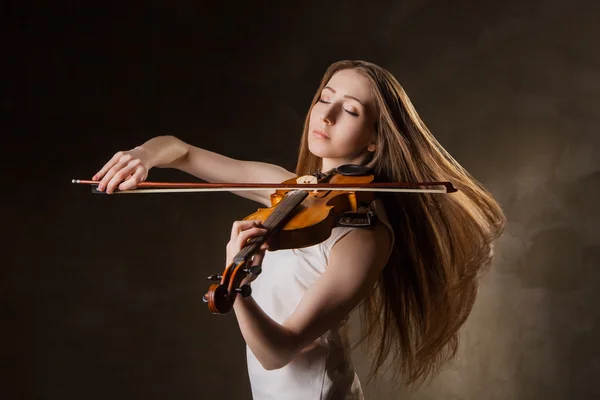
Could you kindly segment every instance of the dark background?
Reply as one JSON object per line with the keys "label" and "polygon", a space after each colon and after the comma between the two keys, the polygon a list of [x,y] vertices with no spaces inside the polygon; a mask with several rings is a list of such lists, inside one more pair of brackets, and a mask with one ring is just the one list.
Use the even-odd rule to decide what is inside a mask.
{"label": "dark background", "polygon": [[[71,184],[71,179],[89,179],[117,150],[127,150],[156,135],[171,134],[197,146],[238,158],[272,162],[293,170],[303,120],[323,72],[330,63],[342,59],[365,59],[389,69],[405,88],[423,119],[447,150],[498,197],[508,217],[508,228],[498,243],[497,258],[483,281],[476,307],[463,329],[459,359],[430,384],[414,392],[392,392],[388,378],[364,386],[368,399],[588,399],[600,397],[600,319],[598,314],[600,273],[600,156],[600,7],[596,1],[407,1],[361,2],[216,2],[74,3],[34,2],[3,5],[3,111],[4,241],[6,261],[0,270],[3,315],[0,396],[7,399],[250,399],[243,343],[234,315],[213,316],[200,299],[207,288],[206,275],[222,271],[231,222],[253,212],[259,205],[227,193],[120,196],[92,195],[89,188]],[[176,170],[151,170],[149,180],[196,180]],[[365,353],[356,350],[356,366],[364,380],[368,367]]]}

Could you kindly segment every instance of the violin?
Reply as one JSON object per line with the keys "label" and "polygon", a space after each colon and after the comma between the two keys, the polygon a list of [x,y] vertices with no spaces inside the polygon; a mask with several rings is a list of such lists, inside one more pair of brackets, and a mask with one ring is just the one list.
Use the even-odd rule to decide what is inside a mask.
{"label": "violin", "polygon": [[[218,283],[211,284],[203,298],[212,314],[223,314],[230,311],[238,294],[246,297],[251,294],[251,288],[249,284],[240,285],[248,275],[258,276],[261,272],[261,266],[250,266],[253,256],[260,251],[262,245],[267,241],[270,251],[305,247],[321,243],[329,237],[333,228],[337,226],[371,227],[378,218],[367,206],[377,198],[376,192],[411,192],[452,193],[458,190],[449,182],[395,183],[374,183],[374,176],[368,167],[358,165],[346,164],[333,169],[325,173],[319,172],[289,179],[279,184],[230,184],[141,182],[136,189],[113,192],[117,193],[156,193],[160,192],[258,190],[277,189],[270,195],[271,207],[261,208],[244,218],[244,220],[258,220],[267,231],[264,235],[251,237],[221,274],[210,275],[207,279]],[[80,180],[73,180],[73,183],[98,185],[98,181]],[[421,188],[424,186],[441,186],[441,189]],[[103,193],[92,188],[94,193]]]}

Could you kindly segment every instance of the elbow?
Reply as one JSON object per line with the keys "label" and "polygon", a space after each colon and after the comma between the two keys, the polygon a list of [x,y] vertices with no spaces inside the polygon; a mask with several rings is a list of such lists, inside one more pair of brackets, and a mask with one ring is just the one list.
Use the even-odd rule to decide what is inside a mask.
{"label": "elbow", "polygon": [[277,355],[272,355],[268,357],[257,358],[262,367],[266,370],[269,371],[277,370],[282,368],[289,364],[292,359],[292,357],[288,355],[280,354],[275,354]]}
{"label": "elbow", "polygon": [[272,371],[280,369],[286,366],[289,363],[282,363],[284,362],[276,363],[271,362],[265,363],[263,363],[261,362],[262,367],[266,370],[268,371]]}
{"label": "elbow", "polygon": [[278,370],[288,365],[293,359],[297,353],[297,347],[293,345],[292,339],[284,346],[278,346],[278,348],[271,348],[270,351],[261,354],[256,357],[259,362],[264,369],[268,371]]}
{"label": "elbow", "polygon": [[251,351],[256,359],[265,370],[272,371],[280,369],[288,365],[297,355],[300,348],[296,335],[289,329],[284,328],[279,331],[279,335],[270,336],[268,339],[262,340],[260,344],[252,342],[249,345]]}
{"label": "elbow", "polygon": [[289,364],[291,360],[278,359],[275,359],[266,361],[268,360],[261,361],[263,360],[258,360],[264,369],[268,371],[274,371],[282,368]]}

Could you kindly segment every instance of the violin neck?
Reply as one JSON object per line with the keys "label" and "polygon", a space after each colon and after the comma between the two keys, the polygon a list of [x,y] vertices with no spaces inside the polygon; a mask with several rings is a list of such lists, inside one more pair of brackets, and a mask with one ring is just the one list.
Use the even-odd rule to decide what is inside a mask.
{"label": "violin neck", "polygon": [[248,242],[234,258],[233,261],[238,262],[246,261],[257,252],[260,247],[268,238],[272,232],[285,223],[299,204],[308,196],[308,192],[301,190],[296,190],[288,193],[288,195],[277,205],[275,209],[263,223],[263,227],[268,230],[266,234],[252,237]]}

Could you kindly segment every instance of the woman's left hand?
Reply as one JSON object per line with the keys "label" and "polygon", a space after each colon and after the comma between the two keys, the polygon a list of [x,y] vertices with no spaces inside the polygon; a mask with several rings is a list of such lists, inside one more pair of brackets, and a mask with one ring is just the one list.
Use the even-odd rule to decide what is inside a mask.
{"label": "woman's left hand", "polygon": [[[234,258],[242,249],[250,238],[257,236],[264,235],[268,231],[261,226],[261,221],[249,220],[245,220],[243,221],[235,221],[232,227],[230,240],[227,244],[226,249],[226,266],[231,264]],[[260,248],[259,252],[255,253],[252,259],[248,261],[248,268],[261,265],[264,254],[268,247],[266,241]],[[257,277],[249,274],[242,282],[240,286],[251,282]]]}

